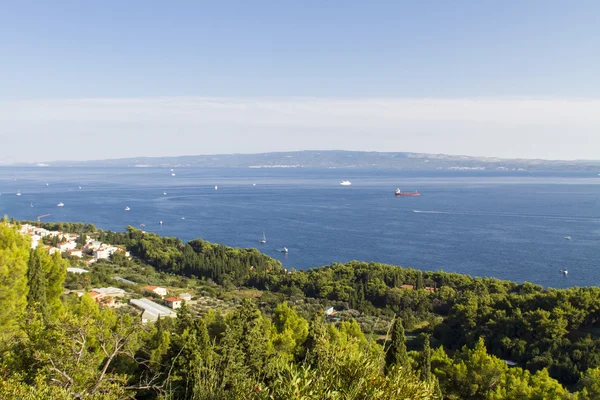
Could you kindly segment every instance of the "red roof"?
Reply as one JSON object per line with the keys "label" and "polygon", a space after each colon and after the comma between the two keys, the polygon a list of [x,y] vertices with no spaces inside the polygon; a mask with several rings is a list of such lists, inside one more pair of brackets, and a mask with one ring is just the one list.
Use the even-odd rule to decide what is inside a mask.
{"label": "red roof", "polygon": [[142,288],[146,290],[152,291],[158,288],[158,286],[146,286]]}
{"label": "red roof", "polygon": [[164,299],[164,301],[174,303],[172,302],[181,301],[184,300],[180,298],[175,296],[176,297],[169,297]]}
{"label": "red roof", "polygon": [[90,297],[92,297],[94,299],[98,297],[101,297],[102,295],[103,294],[95,291],[90,291],[92,292],[89,292]]}

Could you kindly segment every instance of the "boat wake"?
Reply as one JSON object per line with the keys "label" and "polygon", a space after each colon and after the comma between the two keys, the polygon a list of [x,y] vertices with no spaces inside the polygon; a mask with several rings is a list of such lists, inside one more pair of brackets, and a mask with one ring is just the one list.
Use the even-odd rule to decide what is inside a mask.
{"label": "boat wake", "polygon": [[495,212],[458,211],[425,210],[412,210],[413,213],[432,214],[454,215],[473,216],[486,216],[495,217],[518,218],[531,218],[555,220],[574,221],[596,221],[600,222],[600,218],[596,217],[569,216],[559,215],[547,215],[525,214]]}

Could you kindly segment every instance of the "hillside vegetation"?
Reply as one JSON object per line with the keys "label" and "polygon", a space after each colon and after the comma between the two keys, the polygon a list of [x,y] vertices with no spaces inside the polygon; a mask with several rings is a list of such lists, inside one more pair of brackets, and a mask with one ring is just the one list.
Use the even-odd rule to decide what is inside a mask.
{"label": "hillside vegetation", "polygon": [[[79,265],[84,261],[66,260],[57,254],[50,256],[42,249],[31,250],[28,240],[6,221],[0,224],[0,379],[0,398],[31,399],[428,399],[600,399],[600,340],[595,336],[600,310],[597,288],[545,289],[538,286],[439,272],[424,272],[381,264],[354,262],[304,271],[285,271],[278,262],[252,249],[234,249],[197,240],[187,243],[130,228],[121,233],[98,231],[91,225],[67,224],[46,228],[87,233],[105,242],[126,247],[134,257],[131,261],[117,252],[112,259],[91,265],[89,276],[64,275],[66,264]],[[227,306],[199,309],[186,305],[177,311],[177,318],[160,319],[155,323],[142,324],[138,312],[129,307],[101,308],[88,295],[64,294],[62,287],[87,289],[100,284],[122,285],[112,279],[116,273],[140,284],[163,284],[171,289],[193,291],[208,303]],[[337,317],[325,316],[323,309],[333,305]],[[503,359],[519,364],[511,368]],[[140,288],[128,286],[134,295]]]}

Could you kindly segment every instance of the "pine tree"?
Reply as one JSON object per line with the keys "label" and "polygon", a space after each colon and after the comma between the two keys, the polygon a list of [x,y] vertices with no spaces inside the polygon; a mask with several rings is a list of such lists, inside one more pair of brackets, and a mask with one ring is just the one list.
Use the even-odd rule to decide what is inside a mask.
{"label": "pine tree", "polygon": [[38,249],[32,249],[30,252],[27,275],[29,290],[27,297],[28,305],[41,313],[45,317],[47,313],[46,283],[46,275],[42,261],[43,255],[42,251],[39,247]]}
{"label": "pine tree", "polygon": [[22,235],[15,229],[5,223],[0,223],[0,344],[5,337],[10,337],[27,305],[27,265],[29,254],[30,244],[29,239]]}
{"label": "pine tree", "polygon": [[56,253],[51,256],[44,254],[47,261],[46,278],[46,299],[50,316],[57,316],[62,311],[63,307],[61,300],[61,296],[64,290],[63,285],[66,274],[66,269],[68,265],[67,261],[63,259],[59,253]]}
{"label": "pine tree", "polygon": [[429,334],[425,338],[423,350],[424,361],[423,370],[423,377],[427,383],[432,383],[431,362],[431,352]]}
{"label": "pine tree", "polygon": [[406,348],[404,330],[401,318],[397,316],[394,321],[391,337],[391,343],[386,353],[386,365],[388,368],[394,365],[396,365],[408,368],[410,365]]}
{"label": "pine tree", "polygon": [[416,280],[415,285],[415,289],[419,290],[424,288],[423,277],[422,272],[420,271],[418,271]]}

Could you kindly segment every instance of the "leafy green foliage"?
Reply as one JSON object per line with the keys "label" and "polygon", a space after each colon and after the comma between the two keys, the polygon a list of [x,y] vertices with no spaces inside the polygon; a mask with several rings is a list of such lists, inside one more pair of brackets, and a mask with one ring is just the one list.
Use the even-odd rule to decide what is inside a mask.
{"label": "leafy green foliage", "polygon": [[[85,231],[101,240],[126,247],[137,258],[133,261],[117,256],[106,262],[98,262],[84,287],[98,283],[110,283],[116,268],[137,275],[142,283],[165,278],[182,287],[201,278],[207,294],[233,297],[235,285],[265,290],[259,300],[238,301],[225,316],[210,310],[202,319],[186,306],[179,310],[177,319],[168,319],[144,326],[134,317],[118,310],[100,309],[89,296],[61,298],[65,264],[60,256],[29,251],[29,242],[5,224],[0,224],[0,273],[22,290],[0,293],[0,299],[10,312],[0,308],[0,323],[7,329],[0,332],[0,366],[6,373],[0,377],[0,397],[84,398],[195,399],[399,399],[571,399],[588,400],[600,397],[600,342],[596,333],[600,319],[599,288],[546,289],[527,283],[521,284],[440,272],[425,272],[374,263],[351,262],[305,271],[285,271],[280,264],[252,249],[234,249],[197,240],[187,243],[130,228],[125,233],[103,232],[84,225],[61,226]],[[373,315],[373,321],[381,316],[385,326],[396,315],[386,351],[352,319],[333,322],[322,315],[323,305],[332,303],[357,315]],[[291,303],[311,305],[300,312]],[[518,362],[518,367],[509,367],[503,358]],[[67,285],[81,285],[70,277]],[[562,384],[566,384],[577,393],[569,393]]]}
{"label": "leafy green foliage", "polygon": [[23,236],[15,229],[11,227],[5,222],[0,222],[0,351],[2,350],[1,343],[10,339],[15,332],[19,319],[24,313],[27,302],[27,293],[28,289],[26,276],[30,245],[29,239]]}

